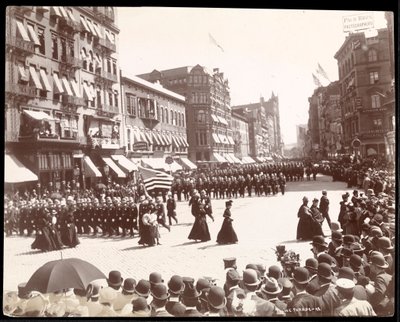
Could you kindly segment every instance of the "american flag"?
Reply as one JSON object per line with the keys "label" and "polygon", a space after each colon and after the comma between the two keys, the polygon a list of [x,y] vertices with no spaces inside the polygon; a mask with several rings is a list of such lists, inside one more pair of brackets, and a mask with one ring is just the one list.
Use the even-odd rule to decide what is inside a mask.
{"label": "american flag", "polygon": [[167,174],[160,171],[145,168],[141,167],[138,167],[140,173],[143,180],[144,185],[147,191],[150,191],[157,188],[170,190],[172,185],[173,177]]}
{"label": "american flag", "polygon": [[319,79],[312,73],[313,80],[315,85],[319,87],[323,86],[322,85]]}
{"label": "american flag", "polygon": [[318,74],[325,78],[326,80],[330,81],[330,80],[327,73],[326,72],[318,62],[318,67],[316,71],[317,73]]}
{"label": "american flag", "polygon": [[219,45],[213,36],[209,33],[208,32],[209,37],[209,41],[216,46],[220,48],[223,53],[224,51],[224,50],[221,45]]}

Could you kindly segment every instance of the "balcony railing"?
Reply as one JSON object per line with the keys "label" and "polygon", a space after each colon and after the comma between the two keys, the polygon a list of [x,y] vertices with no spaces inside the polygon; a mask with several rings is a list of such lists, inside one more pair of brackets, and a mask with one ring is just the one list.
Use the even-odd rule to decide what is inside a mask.
{"label": "balcony railing", "polygon": [[70,96],[66,94],[65,94],[63,95],[62,96],[62,104],[66,105],[79,106],[84,106],[85,104],[85,100],[82,98],[77,97],[73,96]]}
{"label": "balcony railing", "polygon": [[117,106],[113,106],[105,104],[100,104],[99,109],[97,111],[99,115],[115,114],[119,114],[119,107]]}
{"label": "balcony railing", "polygon": [[139,118],[146,120],[151,120],[159,122],[159,121],[154,114],[146,113],[141,113],[139,116]]}
{"label": "balcony railing", "polygon": [[114,83],[116,83],[118,82],[118,78],[117,75],[111,73],[103,70],[96,70],[95,74],[96,76],[96,81],[100,82],[107,81]]}
{"label": "balcony railing", "polygon": [[119,139],[105,138],[92,138],[94,137],[90,138],[92,148],[101,147],[99,148],[108,149],[118,149],[120,146],[120,141]]}
{"label": "balcony railing", "polygon": [[81,24],[68,18],[62,17],[59,18],[59,23],[58,25],[63,31],[76,32],[76,33],[81,31]]}
{"label": "balcony railing", "polygon": [[8,82],[6,82],[5,85],[5,91],[6,93],[10,93],[19,96],[21,96],[29,98],[35,98],[36,96],[36,88],[28,85],[17,84]]}
{"label": "balcony railing", "polygon": [[98,45],[113,52],[116,52],[116,45],[112,43],[109,39],[104,38],[100,38],[97,40],[95,40],[95,45]]}
{"label": "balcony railing", "polygon": [[60,67],[63,68],[82,68],[82,60],[78,59],[80,58],[69,56],[62,56],[60,62]]}
{"label": "balcony railing", "polygon": [[14,38],[6,37],[6,44],[10,47],[14,49],[17,54],[25,54],[31,55],[35,53],[34,43],[29,41],[26,41],[22,39],[13,37]]}
{"label": "balcony railing", "polygon": [[68,138],[64,137],[60,137],[60,136],[56,134],[48,135],[41,135],[38,133],[33,133],[29,135],[20,135],[19,137],[19,141],[22,142],[47,142],[68,143],[79,143],[79,141],[78,137],[70,137]]}

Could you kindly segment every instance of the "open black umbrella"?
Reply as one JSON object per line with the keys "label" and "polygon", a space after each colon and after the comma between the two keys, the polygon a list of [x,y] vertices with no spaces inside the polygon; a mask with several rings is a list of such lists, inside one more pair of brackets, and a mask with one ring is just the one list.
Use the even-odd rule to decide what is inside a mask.
{"label": "open black umbrella", "polygon": [[90,263],[77,258],[68,258],[59,260],[51,261],[45,264],[36,271],[30,278],[25,287],[26,291],[38,291],[42,293],[49,293],[65,289],[72,288],[81,289],[85,290],[91,281],[99,279],[104,279],[107,277],[96,267]]}

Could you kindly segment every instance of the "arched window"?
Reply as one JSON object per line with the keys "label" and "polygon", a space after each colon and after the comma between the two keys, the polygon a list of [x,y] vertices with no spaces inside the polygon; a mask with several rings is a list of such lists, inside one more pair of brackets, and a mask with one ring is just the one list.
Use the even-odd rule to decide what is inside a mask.
{"label": "arched window", "polygon": [[182,127],[185,127],[185,116],[183,112],[182,115]]}
{"label": "arched window", "polygon": [[174,125],[174,114],[172,110],[171,109],[170,118],[171,124]]}
{"label": "arched window", "polygon": [[85,48],[83,47],[81,50],[81,57],[83,61],[83,69],[87,70],[88,67],[87,62],[88,64],[87,59],[89,58]]}
{"label": "arched window", "polygon": [[161,105],[160,111],[161,115],[160,114],[161,122],[164,123],[165,122],[164,113],[164,109]]}
{"label": "arched window", "polygon": [[370,62],[377,61],[377,51],[375,49],[371,49],[370,51],[369,49],[368,56],[368,61]]}
{"label": "arched window", "polygon": [[90,72],[94,72],[94,61],[93,52],[91,51],[89,51],[89,62],[88,60],[89,65],[88,69]]}
{"label": "arched window", "polygon": [[165,123],[167,123],[168,125],[169,121],[169,115],[167,107],[165,109]]}
{"label": "arched window", "polygon": [[177,113],[177,125],[180,126],[181,126],[181,114],[179,113]]}

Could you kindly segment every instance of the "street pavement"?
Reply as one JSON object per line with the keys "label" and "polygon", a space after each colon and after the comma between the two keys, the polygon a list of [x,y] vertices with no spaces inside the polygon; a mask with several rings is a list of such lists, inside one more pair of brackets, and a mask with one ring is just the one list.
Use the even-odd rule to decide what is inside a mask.
{"label": "street pavement", "polygon": [[[307,196],[311,202],[314,197],[320,199],[322,190],[326,188],[330,202],[330,216],[332,221],[337,221],[342,193],[348,191],[351,195],[352,189],[346,188],[348,184],[341,182],[332,182],[332,177],[317,175],[317,181],[288,182],[285,195],[269,196],[233,199],[232,213],[233,225],[239,240],[238,244],[226,245],[217,245],[216,238],[222,223],[226,200],[212,200],[214,220],[207,219],[212,240],[203,243],[192,241],[187,239],[194,220],[187,202],[177,202],[177,211],[179,224],[171,226],[171,233],[161,226],[160,231],[162,245],[154,247],[144,247],[138,244],[138,237],[119,237],[109,238],[80,236],[80,244],[75,248],[43,253],[37,250],[31,250],[30,246],[35,238],[15,236],[4,237],[3,286],[4,290],[16,290],[19,283],[26,282],[35,271],[46,262],[63,258],[79,258],[95,264],[106,276],[110,270],[119,270],[124,278],[132,277],[138,280],[142,278],[147,279],[150,273],[154,271],[160,272],[166,282],[174,274],[198,278],[204,276],[217,278],[217,284],[222,285],[225,279],[223,257],[236,257],[238,269],[242,271],[248,263],[261,263],[267,266],[277,264],[274,248],[281,243],[300,255],[302,265],[308,257],[312,257],[309,242],[299,242],[295,239],[298,220],[297,215],[303,196]],[[324,221],[323,228],[325,235],[330,235],[329,226]]]}

